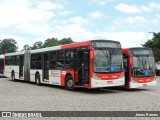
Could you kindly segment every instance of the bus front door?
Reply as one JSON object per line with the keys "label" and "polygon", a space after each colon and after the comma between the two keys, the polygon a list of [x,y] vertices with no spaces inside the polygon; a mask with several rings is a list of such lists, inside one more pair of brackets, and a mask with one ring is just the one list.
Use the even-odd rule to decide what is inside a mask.
{"label": "bus front door", "polygon": [[80,85],[84,86],[82,85],[89,83],[89,51],[86,49],[82,50],[84,49],[77,51],[76,53],[76,57],[75,61],[76,65],[75,73],[78,73],[74,76],[77,76],[75,77],[77,80],[76,85]]}
{"label": "bus front door", "polygon": [[43,54],[43,81],[47,82],[49,79],[49,53],[45,53],[47,54]]}
{"label": "bus front door", "polygon": [[129,57],[124,55],[124,62],[125,76],[125,86],[128,86],[129,80],[129,59],[128,61]]}
{"label": "bus front door", "polygon": [[24,56],[20,56],[19,59],[19,78],[22,78],[23,77],[23,73],[24,61]]}

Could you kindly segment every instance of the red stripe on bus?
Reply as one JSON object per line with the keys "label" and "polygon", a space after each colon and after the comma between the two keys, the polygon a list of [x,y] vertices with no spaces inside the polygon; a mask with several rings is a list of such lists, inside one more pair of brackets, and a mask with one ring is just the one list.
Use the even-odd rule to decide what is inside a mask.
{"label": "red stripe on bus", "polygon": [[92,43],[90,41],[87,41],[83,42],[78,42],[64,45],[61,46],[62,49],[72,48],[77,47],[90,45]]}

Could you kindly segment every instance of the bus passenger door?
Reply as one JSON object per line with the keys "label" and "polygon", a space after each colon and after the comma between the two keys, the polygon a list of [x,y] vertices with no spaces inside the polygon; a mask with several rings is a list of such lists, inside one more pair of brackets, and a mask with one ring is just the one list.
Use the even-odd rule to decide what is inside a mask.
{"label": "bus passenger door", "polygon": [[47,54],[43,54],[43,81],[47,82],[49,79],[49,53],[45,53]]}
{"label": "bus passenger door", "polygon": [[19,56],[19,78],[23,77],[23,73],[24,61],[24,56]]}
{"label": "bus passenger door", "polygon": [[76,64],[75,73],[78,73],[74,75],[78,75],[74,77],[77,79],[79,80],[76,82],[76,85],[83,85],[88,83],[89,81],[89,54],[88,50],[84,49],[85,50],[82,49],[78,50],[77,49],[75,62]]}
{"label": "bus passenger door", "polygon": [[3,75],[4,74],[3,69],[4,71],[4,59],[0,59],[0,76],[2,74]]}
{"label": "bus passenger door", "polygon": [[129,60],[128,56],[125,56],[124,54],[124,62],[125,76],[125,85],[128,85],[129,79]]}
{"label": "bus passenger door", "polygon": [[84,81],[85,84],[89,84],[89,74],[90,76],[89,71],[90,71],[89,68],[89,50],[85,50],[87,51],[83,51],[83,55],[84,67],[83,65],[82,70]]}

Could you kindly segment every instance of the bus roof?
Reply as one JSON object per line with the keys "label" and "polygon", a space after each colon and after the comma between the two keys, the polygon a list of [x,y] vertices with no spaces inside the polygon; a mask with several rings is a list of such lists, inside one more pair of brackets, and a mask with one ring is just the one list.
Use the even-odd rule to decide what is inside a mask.
{"label": "bus roof", "polygon": [[140,49],[153,50],[151,48],[141,47],[132,47],[130,48],[124,48],[122,49],[123,53],[129,53],[129,50],[136,49]]}
{"label": "bus roof", "polygon": [[151,48],[141,47],[133,47],[128,49],[144,49],[153,50]]}
{"label": "bus roof", "polygon": [[19,55],[23,55],[24,53],[24,51],[22,51],[20,52],[9,53],[5,53],[5,56],[10,56]]}
{"label": "bus roof", "polygon": [[[31,50],[27,50],[31,52],[29,53],[38,53],[50,51],[64,49],[74,48],[84,46],[91,45],[91,42],[94,41],[104,42],[104,41],[108,42],[106,41],[111,42],[115,42],[120,43],[120,42],[112,40],[108,40],[101,39],[97,40],[91,40],[79,42],[72,43],[63,45],[56,46],[43,48],[39,49]],[[4,56],[11,56],[18,55],[22,55],[26,52],[24,51],[21,52],[9,53],[4,54],[6,55]]]}
{"label": "bus roof", "polygon": [[128,49],[128,50],[133,49],[144,49],[153,50],[151,48],[141,47],[129,47],[131,48],[123,48],[123,50],[127,50]]}
{"label": "bus roof", "polygon": [[56,46],[44,48],[32,50],[30,50],[30,53],[35,53],[44,52],[56,50],[65,49],[77,47],[88,45],[92,42],[89,41],[86,41],[82,42],[77,42],[63,45]]}
{"label": "bus roof", "polygon": [[50,51],[57,50],[61,49],[61,45],[59,46],[49,47],[38,49],[32,50],[28,50],[31,52],[29,53],[34,53],[45,52]]}

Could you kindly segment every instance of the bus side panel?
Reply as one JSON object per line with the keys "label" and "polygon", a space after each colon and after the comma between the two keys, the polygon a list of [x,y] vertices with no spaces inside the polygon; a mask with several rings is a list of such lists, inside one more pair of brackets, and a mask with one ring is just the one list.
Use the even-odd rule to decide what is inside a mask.
{"label": "bus side panel", "polygon": [[9,71],[9,66],[5,66],[4,76],[9,77],[11,77],[11,71]]}
{"label": "bus side panel", "polygon": [[61,75],[60,77],[61,73],[61,70],[49,70],[49,74],[50,72],[49,77],[49,84],[58,85],[60,86],[61,84]]}
{"label": "bus side panel", "polygon": [[35,76],[36,72],[39,72],[40,76],[40,80],[42,81],[43,79],[42,74],[42,70],[37,70],[39,69],[36,70],[30,69],[30,80],[31,82],[35,82]]}
{"label": "bus side panel", "polygon": [[15,78],[15,79],[19,79],[19,66],[14,66]]}
{"label": "bus side panel", "polygon": [[11,66],[5,66],[5,70],[4,75],[5,76],[10,78],[11,77],[12,69],[14,71],[15,75],[15,79],[19,79],[19,66],[13,66],[9,65]]}
{"label": "bus side panel", "polygon": [[61,86],[65,86],[65,78],[67,74],[71,74],[73,78],[74,81],[74,70],[64,70],[62,71],[61,72]]}

